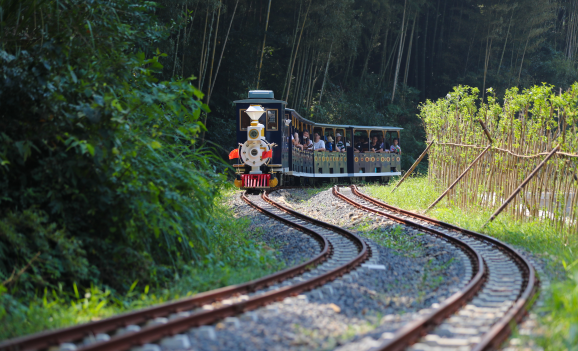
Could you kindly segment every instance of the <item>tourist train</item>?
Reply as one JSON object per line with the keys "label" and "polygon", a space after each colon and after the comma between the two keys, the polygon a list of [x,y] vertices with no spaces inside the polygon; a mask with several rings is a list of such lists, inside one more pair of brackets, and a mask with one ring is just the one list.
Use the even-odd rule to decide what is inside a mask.
{"label": "tourist train", "polygon": [[316,123],[302,117],[295,110],[287,108],[285,101],[275,99],[273,91],[258,90],[249,92],[248,99],[234,101],[236,108],[237,134],[238,148],[231,151],[229,158],[233,160],[236,173],[235,186],[245,189],[266,189],[281,186],[314,184],[316,180],[323,180],[335,183],[342,181],[388,181],[390,177],[401,175],[401,150],[399,146],[400,128],[396,127],[341,125]]}

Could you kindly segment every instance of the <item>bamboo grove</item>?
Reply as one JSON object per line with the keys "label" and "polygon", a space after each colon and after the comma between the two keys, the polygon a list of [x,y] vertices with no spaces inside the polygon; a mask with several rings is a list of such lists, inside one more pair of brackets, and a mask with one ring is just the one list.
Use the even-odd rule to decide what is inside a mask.
{"label": "bamboo grove", "polygon": [[[578,82],[566,91],[543,85],[520,91],[516,87],[507,91],[502,104],[493,95],[487,96],[487,103],[480,99],[479,89],[460,86],[445,97],[435,102],[429,101],[421,106],[420,116],[424,122],[428,138],[435,142],[429,154],[429,179],[437,183],[440,188],[447,188],[486,147],[491,144],[490,148],[448,194],[448,200],[458,206],[465,208],[480,208],[496,210],[505,200],[552,150],[559,146],[559,150],[538,172],[506,208],[507,214],[521,221],[527,221],[539,219],[549,221],[559,229],[566,228],[575,233],[578,228],[578,207],[576,195],[578,191]],[[492,142],[483,131],[480,120],[486,125]]]}
{"label": "bamboo grove", "polygon": [[567,89],[578,78],[577,63],[578,5],[572,0],[296,0],[285,1],[263,0],[160,0],[154,10],[160,25],[170,29],[169,37],[142,45],[140,49],[152,57],[158,49],[168,55],[160,59],[164,67],[161,78],[167,80],[174,76],[196,77],[195,85],[205,93],[204,102],[210,106],[211,113],[203,117],[207,127],[205,138],[223,146],[235,144],[230,101],[244,96],[249,89],[272,89],[277,97],[288,101],[288,106],[319,122],[404,126],[404,145],[409,157],[425,148],[423,129],[415,115],[418,102],[440,97],[457,84],[480,87],[482,92],[491,87],[501,95],[510,86],[527,87],[545,82]]}

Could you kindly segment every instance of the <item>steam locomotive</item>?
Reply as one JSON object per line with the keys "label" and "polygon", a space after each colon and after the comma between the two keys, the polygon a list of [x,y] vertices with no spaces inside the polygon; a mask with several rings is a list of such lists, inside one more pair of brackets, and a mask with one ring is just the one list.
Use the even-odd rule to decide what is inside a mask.
{"label": "steam locomotive", "polygon": [[[237,134],[238,148],[230,152],[229,159],[235,160],[233,166],[236,171],[235,186],[244,189],[266,189],[286,185],[310,185],[323,180],[336,183],[340,180],[352,182],[378,180],[386,183],[390,177],[401,175],[401,154],[369,152],[363,149],[359,152],[354,150],[355,141],[376,136],[387,144],[395,138],[399,140],[401,128],[327,124],[316,123],[303,118],[295,110],[287,108],[285,101],[275,99],[273,91],[256,90],[249,91],[248,99],[233,101],[236,105]],[[341,134],[346,141],[346,152],[339,152],[304,150],[293,145],[291,136],[296,132],[300,134],[306,131],[311,135],[318,133],[323,141]]]}

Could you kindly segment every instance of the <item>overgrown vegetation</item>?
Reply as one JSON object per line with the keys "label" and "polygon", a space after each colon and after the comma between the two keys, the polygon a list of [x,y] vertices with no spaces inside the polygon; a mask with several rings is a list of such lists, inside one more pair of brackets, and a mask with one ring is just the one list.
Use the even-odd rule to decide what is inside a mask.
{"label": "overgrown vegetation", "polygon": [[[163,67],[159,64],[160,53],[148,57],[138,49],[140,45],[149,45],[166,34],[149,14],[152,3],[129,1],[69,1],[4,1],[2,5],[2,34],[0,98],[2,102],[0,110],[0,222],[0,280],[7,280],[14,269],[25,266],[36,253],[40,253],[37,262],[8,287],[11,293],[31,292],[46,287],[55,288],[59,282],[71,287],[73,281],[83,285],[103,283],[119,290],[127,290],[134,279],[156,286],[174,277],[187,262],[200,260],[211,251],[210,214],[221,177],[214,172],[215,157],[207,150],[195,148],[196,136],[203,127],[199,120],[200,111],[209,109],[199,101],[204,95],[185,79],[160,82],[153,75]],[[42,12],[42,26],[38,24]]]}
{"label": "overgrown vegetation", "polygon": [[142,50],[167,37],[169,32],[153,15],[155,3],[130,0],[110,1],[29,1],[0,0],[0,33],[2,46],[0,52],[0,251],[0,339],[80,322],[259,277],[280,268],[277,262],[249,236],[246,222],[232,219],[232,214],[217,204],[219,191],[223,186],[222,162],[212,151],[200,145],[198,135],[204,128],[199,114],[210,110],[202,101],[203,95],[193,84],[193,78],[159,81],[157,77],[163,68],[159,61],[166,56],[158,51],[145,54]]}
{"label": "overgrown vegetation", "polygon": [[40,292],[38,298],[24,300],[6,293],[6,289],[0,284],[0,326],[0,340],[54,328],[62,327],[108,317],[115,314],[156,304],[210,290],[255,279],[283,268],[282,264],[272,256],[272,252],[259,243],[259,233],[249,230],[249,219],[234,219],[231,209],[218,204],[223,199],[217,198],[215,216],[212,222],[214,237],[214,242],[211,254],[205,256],[202,261],[186,265],[170,283],[161,288],[152,287],[141,281],[134,281],[127,292],[120,292],[94,285],[83,287],[75,285],[67,286],[60,284],[55,289],[47,288]]}
{"label": "overgrown vegetation", "polygon": [[[546,350],[569,350],[578,342],[577,334],[573,331],[577,322],[578,300],[578,240],[570,234],[567,241],[560,240],[561,232],[547,222],[536,220],[525,222],[521,222],[507,215],[502,215],[483,230],[482,227],[492,213],[486,209],[481,207],[464,209],[454,205],[451,200],[443,200],[434,209],[428,212],[428,216],[469,229],[488,234],[510,244],[525,248],[537,256],[542,258],[552,266],[563,266],[567,272],[566,276],[549,276],[556,282],[548,288],[547,296],[549,297],[543,310],[542,322],[546,328],[544,336],[539,336],[537,340]],[[414,211],[423,211],[439,196],[440,192],[434,181],[430,181],[426,175],[408,178],[394,193],[390,192],[396,181],[387,186],[369,186],[365,188],[369,194],[395,206]],[[549,269],[548,274],[557,273],[557,269]]]}

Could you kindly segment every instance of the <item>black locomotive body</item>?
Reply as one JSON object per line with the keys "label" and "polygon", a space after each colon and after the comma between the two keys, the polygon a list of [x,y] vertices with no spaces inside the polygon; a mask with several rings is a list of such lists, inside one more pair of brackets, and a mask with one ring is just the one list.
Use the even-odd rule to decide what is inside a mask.
{"label": "black locomotive body", "polygon": [[[235,159],[236,177],[235,186],[246,189],[274,187],[278,185],[313,184],[315,180],[324,179],[334,183],[345,181],[351,182],[376,180],[387,181],[389,177],[401,175],[401,152],[369,152],[367,148],[356,148],[356,143],[361,139],[379,138],[388,151],[393,139],[399,139],[399,133],[402,128],[390,127],[321,124],[310,121],[302,117],[294,110],[286,108],[286,101],[275,100],[272,91],[250,91],[248,99],[235,101],[237,120],[237,140],[240,147],[232,152],[230,158]],[[304,150],[293,145],[292,136],[297,131],[299,138],[307,131],[312,137],[316,132],[322,140],[335,139],[338,134],[344,143],[346,152]]]}

